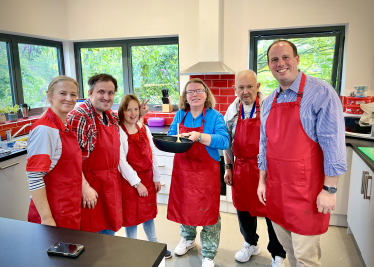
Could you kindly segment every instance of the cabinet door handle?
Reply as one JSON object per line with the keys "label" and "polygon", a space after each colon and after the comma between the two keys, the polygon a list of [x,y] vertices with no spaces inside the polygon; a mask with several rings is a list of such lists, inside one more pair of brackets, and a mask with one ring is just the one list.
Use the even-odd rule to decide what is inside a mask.
{"label": "cabinet door handle", "polygon": [[165,167],[165,165],[158,165],[158,167]]}
{"label": "cabinet door handle", "polygon": [[3,170],[9,167],[19,164],[19,162],[14,162],[10,164],[2,167],[0,167],[0,170]]}
{"label": "cabinet door handle", "polygon": [[367,193],[368,189],[368,180],[372,180],[372,176],[366,175],[365,174],[364,189],[364,199],[370,199],[370,195],[369,197]]}
{"label": "cabinet door handle", "polygon": [[367,171],[363,171],[362,178],[361,190],[361,194],[364,194],[364,189],[366,176],[370,175],[369,174],[369,172]]}

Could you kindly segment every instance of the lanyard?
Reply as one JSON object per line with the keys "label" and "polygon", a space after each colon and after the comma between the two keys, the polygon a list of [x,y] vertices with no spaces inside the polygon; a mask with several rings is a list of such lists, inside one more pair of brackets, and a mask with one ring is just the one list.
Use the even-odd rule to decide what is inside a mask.
{"label": "lanyard", "polygon": [[[253,116],[256,104],[256,101],[254,101],[251,111],[249,119],[250,118],[252,118],[252,116]],[[244,114],[244,106],[242,103],[242,110],[241,114],[243,121],[245,117]]]}

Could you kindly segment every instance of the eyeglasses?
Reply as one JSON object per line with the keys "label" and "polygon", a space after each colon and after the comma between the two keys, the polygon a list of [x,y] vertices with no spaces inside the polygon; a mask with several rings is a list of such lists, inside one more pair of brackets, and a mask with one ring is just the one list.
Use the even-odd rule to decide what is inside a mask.
{"label": "eyeglasses", "polygon": [[207,91],[204,89],[196,89],[198,90],[193,90],[189,91],[191,90],[186,91],[186,94],[193,95],[196,91],[197,94],[201,94]]}

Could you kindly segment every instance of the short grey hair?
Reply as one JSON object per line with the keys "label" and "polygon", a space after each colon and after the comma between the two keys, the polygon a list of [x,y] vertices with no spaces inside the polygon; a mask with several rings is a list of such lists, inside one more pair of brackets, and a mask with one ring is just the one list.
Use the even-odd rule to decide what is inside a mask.
{"label": "short grey hair", "polygon": [[235,86],[237,81],[237,80],[243,77],[248,76],[253,76],[256,80],[256,84],[257,82],[257,74],[252,70],[242,70],[238,72],[237,72],[235,76]]}

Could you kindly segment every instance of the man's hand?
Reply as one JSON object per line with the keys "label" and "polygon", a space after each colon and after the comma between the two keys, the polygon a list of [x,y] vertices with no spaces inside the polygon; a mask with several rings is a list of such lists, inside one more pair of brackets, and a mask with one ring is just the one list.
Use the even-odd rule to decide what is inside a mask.
{"label": "man's hand", "polygon": [[154,182],[156,193],[158,193],[161,189],[161,183],[159,182]]}
{"label": "man's hand", "polygon": [[260,170],[260,174],[259,183],[257,191],[257,194],[260,202],[266,206],[266,185],[267,175],[267,171],[264,171]]}
{"label": "man's hand", "polygon": [[225,183],[230,186],[232,185],[232,171],[231,169],[227,169],[225,170],[224,179]]}
{"label": "man's hand", "polygon": [[260,183],[259,181],[258,190],[257,188],[257,193],[259,200],[262,204],[266,206],[266,184],[264,183]]}
{"label": "man's hand", "polygon": [[148,196],[148,191],[146,187],[141,183],[140,183],[137,189],[139,196],[144,197]]}
{"label": "man's hand", "polygon": [[46,225],[52,226],[56,226],[56,223],[54,219],[52,218],[54,217],[48,217],[50,218],[41,219],[41,224]]}
{"label": "man's hand", "polygon": [[149,108],[147,105],[147,104],[150,99],[147,99],[146,101],[143,99],[140,106],[140,117],[144,116],[147,112],[148,114]]}
{"label": "man's hand", "polygon": [[322,213],[323,212],[325,214],[330,213],[335,209],[336,201],[336,194],[330,194],[325,190],[323,188],[317,197],[317,202],[316,200],[318,212]]}
{"label": "man's hand", "polygon": [[97,203],[98,194],[97,193],[87,182],[82,188],[82,205],[84,209],[87,205],[87,208],[92,209],[94,208]]}

